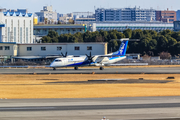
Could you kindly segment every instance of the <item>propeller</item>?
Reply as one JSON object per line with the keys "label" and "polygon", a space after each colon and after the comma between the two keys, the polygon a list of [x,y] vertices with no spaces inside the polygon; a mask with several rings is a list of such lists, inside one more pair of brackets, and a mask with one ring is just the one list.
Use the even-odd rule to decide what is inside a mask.
{"label": "propeller", "polygon": [[88,57],[88,62],[91,63],[95,61],[93,61],[94,55],[93,57],[90,51],[90,55],[87,55],[86,53],[87,59]]}
{"label": "propeller", "polygon": [[61,51],[61,55],[64,57],[67,57],[67,51],[64,55]]}

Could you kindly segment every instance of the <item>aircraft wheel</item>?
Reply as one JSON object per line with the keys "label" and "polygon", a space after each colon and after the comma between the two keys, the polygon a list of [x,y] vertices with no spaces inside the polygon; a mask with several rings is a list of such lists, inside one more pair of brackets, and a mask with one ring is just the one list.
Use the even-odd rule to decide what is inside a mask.
{"label": "aircraft wheel", "polygon": [[100,67],[100,70],[104,70],[104,67]]}
{"label": "aircraft wheel", "polygon": [[53,70],[56,70],[56,68],[53,68]]}
{"label": "aircraft wheel", "polygon": [[75,70],[78,70],[78,67],[74,67]]}

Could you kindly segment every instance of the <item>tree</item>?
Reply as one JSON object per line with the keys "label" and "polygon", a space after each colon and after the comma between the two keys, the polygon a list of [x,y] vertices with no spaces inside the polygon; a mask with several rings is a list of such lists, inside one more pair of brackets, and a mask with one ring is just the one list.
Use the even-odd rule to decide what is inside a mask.
{"label": "tree", "polygon": [[159,33],[164,36],[170,35],[171,37],[172,32],[171,34],[172,31],[168,29],[166,30],[164,30]]}
{"label": "tree", "polygon": [[58,37],[53,37],[52,39],[51,37],[51,42],[54,43],[58,43]]}
{"label": "tree", "polygon": [[96,35],[95,42],[104,42],[104,38],[100,35],[98,35],[97,37]]}
{"label": "tree", "polygon": [[174,52],[175,55],[179,55],[180,53],[180,41],[178,42],[177,43],[174,47],[175,51]]}
{"label": "tree", "polygon": [[108,45],[108,51],[110,52],[114,52],[118,50],[117,46],[118,48],[118,44],[117,40],[110,40],[109,44]]}
{"label": "tree", "polygon": [[131,38],[132,34],[132,30],[131,29],[127,29],[123,31],[123,35],[124,34],[126,38]]}
{"label": "tree", "polygon": [[108,32],[106,31],[100,30],[99,34],[104,38],[104,42],[108,42],[109,41],[108,38]]}
{"label": "tree", "polygon": [[149,48],[149,44],[150,38],[143,38],[140,42],[140,47],[139,47],[141,55],[142,54],[147,54],[148,53],[150,49]]}
{"label": "tree", "polygon": [[138,30],[133,30],[132,33],[132,37],[130,38],[135,39],[141,39],[143,36],[143,31],[140,29],[136,29]]}
{"label": "tree", "polygon": [[91,42],[91,36],[92,38],[90,31],[88,31],[83,34],[83,38],[84,42]]}
{"label": "tree", "polygon": [[116,32],[117,39],[121,39],[126,37],[125,36],[123,33],[119,32],[117,34]]}
{"label": "tree", "polygon": [[52,42],[50,37],[48,36],[44,36],[41,38],[43,44],[44,43],[51,43]]}
{"label": "tree", "polygon": [[57,32],[55,31],[49,30],[51,31],[49,31],[47,36],[49,36],[51,38],[58,38],[58,36],[59,36]]}
{"label": "tree", "polygon": [[168,46],[168,42],[167,38],[162,35],[158,35],[160,36],[157,36],[157,47],[158,45],[157,49],[159,53],[164,51],[168,51],[168,47],[166,46]]}
{"label": "tree", "polygon": [[75,38],[74,42],[76,43],[81,42],[83,42],[83,37],[82,33],[78,32],[73,35]]}
{"label": "tree", "polygon": [[151,39],[149,42],[149,50],[148,54],[151,56],[157,55],[156,52],[157,54],[156,48],[157,50],[156,46],[157,48],[157,43],[156,39]]}

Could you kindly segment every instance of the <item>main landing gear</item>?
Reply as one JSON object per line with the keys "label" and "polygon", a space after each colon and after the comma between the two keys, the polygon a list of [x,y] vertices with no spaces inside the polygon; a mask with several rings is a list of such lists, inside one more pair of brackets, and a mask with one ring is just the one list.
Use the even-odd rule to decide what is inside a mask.
{"label": "main landing gear", "polygon": [[53,68],[53,70],[56,70],[56,68]]}
{"label": "main landing gear", "polygon": [[75,68],[74,66],[74,70],[78,70],[78,69],[77,65]]}
{"label": "main landing gear", "polygon": [[100,67],[100,70],[104,70],[104,67]]}

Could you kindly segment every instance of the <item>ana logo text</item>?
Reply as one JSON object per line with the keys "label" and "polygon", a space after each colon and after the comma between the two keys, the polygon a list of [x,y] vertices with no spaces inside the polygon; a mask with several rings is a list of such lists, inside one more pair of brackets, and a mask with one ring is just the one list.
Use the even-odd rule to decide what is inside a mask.
{"label": "ana logo text", "polygon": [[120,48],[120,54],[122,54],[124,49],[125,45],[123,42]]}

